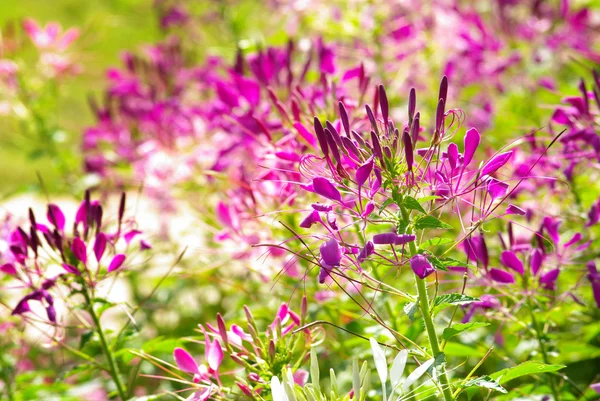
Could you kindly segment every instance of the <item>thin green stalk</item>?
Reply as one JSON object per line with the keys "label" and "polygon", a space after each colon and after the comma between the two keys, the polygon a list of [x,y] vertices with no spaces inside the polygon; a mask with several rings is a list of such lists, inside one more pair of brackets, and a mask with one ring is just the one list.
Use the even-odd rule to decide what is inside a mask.
{"label": "thin green stalk", "polygon": [[[524,279],[524,287],[527,294],[527,304],[530,311],[533,326],[540,349],[544,363],[549,365],[549,360],[540,327],[534,312],[534,306],[529,293],[528,288],[528,279],[527,274]],[[559,401],[559,395],[553,375],[549,374],[548,373],[549,381],[554,401]]]}
{"label": "thin green stalk", "polygon": [[127,392],[120,376],[120,373],[116,361],[104,334],[100,320],[94,309],[93,304],[88,294],[84,293],[89,307],[89,312],[95,325],[101,344],[102,349],[109,366],[109,373],[115,384],[120,398],[123,401],[127,400],[126,396]]}
{"label": "thin green stalk", "polygon": [[[436,358],[441,352],[429,306],[429,299],[425,282],[425,280],[420,278],[414,273],[414,276],[417,288],[419,301],[418,301],[425,324],[427,333],[434,358]],[[451,390],[446,370],[443,364],[441,368],[440,381],[445,401],[453,401],[454,399]],[[409,220],[409,214],[405,207],[400,203],[399,207],[403,218],[407,223]],[[412,256],[417,254],[417,249],[414,241],[409,243],[409,248]],[[409,227],[407,233],[411,231]]]}
{"label": "thin green stalk", "polygon": [[[546,349],[540,328],[534,312],[530,297],[528,297],[528,302],[532,320],[532,322],[540,348],[543,360],[545,364],[550,364]],[[559,395],[553,375],[548,374],[549,381],[554,400],[559,401]]]}

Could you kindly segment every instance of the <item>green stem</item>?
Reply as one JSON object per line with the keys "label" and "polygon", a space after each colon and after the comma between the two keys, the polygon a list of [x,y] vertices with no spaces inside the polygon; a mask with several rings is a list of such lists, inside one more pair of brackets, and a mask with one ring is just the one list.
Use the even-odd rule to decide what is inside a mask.
{"label": "green stem", "polygon": [[[543,360],[545,364],[550,364],[549,360],[543,337],[537,320],[533,309],[533,305],[528,295],[528,302],[532,320],[532,322],[540,348]],[[559,401],[559,394],[557,390],[555,381],[553,375],[548,374],[549,381],[553,397],[555,401]]]}
{"label": "green stem", "polygon": [[101,344],[102,349],[109,366],[109,373],[115,384],[120,398],[123,401],[127,400],[125,387],[120,376],[119,369],[111,349],[104,334],[100,320],[94,309],[93,304],[88,294],[84,293],[89,307],[89,312],[95,325]]}
{"label": "green stem", "polygon": [[[430,312],[429,301],[425,280],[420,278],[415,273],[414,275],[418,293],[419,304],[424,321],[431,348],[434,358],[436,358],[441,352],[432,317]],[[454,399],[451,390],[446,370],[444,365],[442,365],[441,369],[440,381],[445,401],[453,401]],[[400,210],[403,218],[408,224],[409,220],[409,213],[400,201]],[[409,243],[409,248],[412,256],[417,255],[417,249],[414,241]],[[409,228],[406,232],[410,234],[412,230]]]}

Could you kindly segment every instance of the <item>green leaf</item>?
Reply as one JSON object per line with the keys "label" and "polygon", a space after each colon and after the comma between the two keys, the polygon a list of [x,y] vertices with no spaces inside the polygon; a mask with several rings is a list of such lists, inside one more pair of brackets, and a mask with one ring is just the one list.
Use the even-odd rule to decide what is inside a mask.
{"label": "green leaf", "polygon": [[490,376],[495,380],[498,380],[499,384],[503,384],[521,376],[558,371],[566,367],[565,365],[547,364],[535,361],[528,361],[514,367],[508,368],[495,373]]}
{"label": "green leaf", "polygon": [[436,218],[432,216],[428,215],[429,216],[424,216],[418,219],[415,223],[415,229],[450,229],[453,227],[448,224],[443,222]]}
{"label": "green leaf", "polygon": [[441,197],[440,196],[430,195],[432,196],[428,196],[420,197],[418,200],[419,203],[424,203],[432,200],[441,199]]}
{"label": "green leaf", "polygon": [[480,299],[469,296],[456,293],[452,293],[450,294],[444,294],[435,298],[433,308],[434,314],[445,308],[451,306],[461,305],[465,305],[476,302]]}
{"label": "green leaf", "polygon": [[79,348],[80,350],[93,338],[94,334],[94,332],[92,331],[86,331],[81,335],[80,340]]}
{"label": "green leaf", "polygon": [[467,382],[462,386],[463,388],[476,387],[480,387],[495,390],[503,393],[507,393],[507,390],[502,387],[497,381],[493,379],[489,376],[483,376],[473,379],[472,379]]}
{"label": "green leaf", "polygon": [[417,304],[414,302],[408,302],[404,307],[404,311],[408,316],[412,323],[413,322],[415,321],[415,314],[418,308]]}
{"label": "green leaf", "polygon": [[454,242],[452,239],[443,237],[435,237],[423,242],[418,246],[421,248],[427,248],[444,245],[450,243]]}
{"label": "green leaf", "polygon": [[447,341],[451,338],[465,331],[476,329],[482,327],[489,326],[489,323],[475,322],[470,323],[458,323],[448,328],[444,329],[442,336],[443,340]]}
{"label": "green leaf", "polygon": [[381,215],[382,211],[386,209],[387,207],[396,202],[391,198],[387,198],[389,199],[386,199],[380,208],[378,214]]}
{"label": "green leaf", "polygon": [[416,210],[424,214],[428,213],[425,210],[418,201],[414,198],[409,196],[405,196],[403,199],[403,204],[405,208],[413,210]]}

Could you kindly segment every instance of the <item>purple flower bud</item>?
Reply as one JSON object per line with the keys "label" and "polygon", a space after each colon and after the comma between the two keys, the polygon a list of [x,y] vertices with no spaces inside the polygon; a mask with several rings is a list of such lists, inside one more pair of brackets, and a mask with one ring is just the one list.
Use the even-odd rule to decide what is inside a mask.
{"label": "purple flower bud", "polygon": [[489,259],[487,247],[483,236],[479,235],[480,236],[474,236],[465,240],[463,245],[469,259],[477,261],[481,263],[486,271],[489,264]]}
{"label": "purple flower bud", "polygon": [[414,118],[414,114],[416,109],[416,93],[415,88],[411,88],[409,96],[408,109],[408,114],[409,122],[412,122]]}
{"label": "purple flower bud", "polygon": [[365,244],[365,246],[360,252],[357,257],[357,263],[361,263],[374,253],[375,250],[373,242],[369,241]]}
{"label": "purple flower bud", "polygon": [[489,272],[490,276],[492,280],[497,282],[506,284],[510,284],[515,282],[515,280],[512,274],[503,270],[492,268]]}
{"label": "purple flower bud", "polygon": [[447,153],[447,157],[451,168],[453,170],[455,169],[458,163],[459,155],[458,147],[455,143],[451,143],[448,147]]}
{"label": "purple flower bud", "polygon": [[497,155],[487,162],[481,171],[481,177],[491,174],[495,172],[502,167],[508,162],[512,155],[514,151],[510,151]]}
{"label": "purple flower bud", "polygon": [[369,105],[365,105],[365,108],[369,119],[372,126],[374,132],[378,135],[379,133],[377,123],[374,115]]}
{"label": "purple flower bud", "polygon": [[526,211],[515,205],[511,204],[510,203],[506,210],[506,214],[515,214],[523,216],[527,214]]}
{"label": "purple flower bud", "polygon": [[329,154],[329,150],[326,136],[322,125],[320,121],[316,116],[314,119],[314,127],[318,142],[321,149],[325,157],[327,158]]}
{"label": "purple flower bud", "polygon": [[86,244],[78,237],[76,237],[73,241],[71,248],[72,251],[75,257],[79,260],[85,265],[87,262],[87,251]]}
{"label": "purple flower bud", "polygon": [[413,234],[399,234],[398,236],[397,234],[395,241],[395,245],[404,245],[415,240],[416,236]]}
{"label": "purple flower bud", "polygon": [[437,132],[441,132],[442,124],[443,126],[444,108],[444,100],[440,99],[437,107],[436,114],[436,123],[435,128]]}
{"label": "purple flower bud", "polygon": [[304,219],[303,219],[299,226],[303,228],[309,228],[313,225],[321,221],[320,215],[318,211],[314,210]]}
{"label": "purple flower bud", "polygon": [[365,207],[364,212],[363,210],[362,216],[363,218],[367,217],[374,211],[375,207],[375,205],[373,201],[369,201]]}
{"label": "purple flower bud", "polygon": [[530,267],[531,271],[534,276],[537,275],[538,272],[543,262],[544,256],[542,252],[539,248],[535,248],[531,250],[530,259]]}
{"label": "purple flower bud", "polygon": [[379,85],[378,89],[379,93],[379,100],[380,106],[382,113],[383,120],[386,125],[388,124],[389,110],[388,100],[387,97],[385,89],[383,85]]}
{"label": "purple flower bud", "polygon": [[370,157],[365,163],[356,170],[356,180],[359,188],[361,188],[368,179],[372,171],[374,166],[373,157]]}
{"label": "purple flower bud", "polygon": [[553,218],[549,216],[543,218],[542,226],[546,231],[550,237],[553,242],[558,245],[560,238],[558,231],[561,221]]}
{"label": "purple flower bud", "polygon": [[99,262],[102,257],[105,250],[107,241],[106,238],[105,234],[104,234],[100,232],[96,237],[94,244],[94,253],[97,261]]}
{"label": "purple flower bud", "polygon": [[377,234],[373,236],[373,242],[374,244],[383,245],[394,245],[396,241],[397,234],[395,233],[380,233],[382,234]]}
{"label": "purple flower bud", "polygon": [[445,104],[447,100],[448,84],[448,80],[447,76],[443,76],[442,80],[441,80],[438,98],[442,100],[443,100]]}
{"label": "purple flower bud", "polygon": [[411,130],[411,135],[412,143],[416,145],[419,136],[420,130],[420,113],[417,113],[413,121],[412,127]]}
{"label": "purple flower bud", "polygon": [[11,275],[16,275],[17,273],[17,271],[12,263],[7,263],[1,266],[0,267],[0,271],[1,271],[6,274]]}
{"label": "purple flower bud", "polygon": [[411,258],[410,263],[411,268],[416,275],[420,278],[423,279],[435,272],[435,268],[433,266],[425,256],[418,254]]}
{"label": "purple flower bud", "polygon": [[56,227],[60,232],[64,231],[65,221],[65,217],[62,211],[58,206],[53,204],[49,204],[47,210],[47,215],[48,221]]}
{"label": "purple flower bud", "polygon": [[464,157],[463,164],[465,167],[469,165],[472,160],[474,155],[480,143],[480,133],[474,128],[470,128],[466,133],[464,140]]}
{"label": "purple flower bud", "polygon": [[126,256],[127,255],[121,254],[116,254],[113,258],[107,270],[109,273],[120,268],[125,260]]}
{"label": "purple flower bud", "polygon": [[524,269],[523,264],[518,258],[512,251],[503,251],[500,260],[503,265],[514,270],[518,273],[522,275],[524,274]]}
{"label": "purple flower bud", "polygon": [[341,165],[341,156],[335,139],[334,138],[334,134],[327,128],[325,128],[324,131],[325,136],[330,150],[334,158],[338,165]]}
{"label": "purple flower bud", "polygon": [[56,323],[56,313],[55,309],[53,305],[50,305],[46,308],[47,316],[50,322],[55,323]]}
{"label": "purple flower bud", "polygon": [[341,194],[330,181],[323,177],[315,177],[312,183],[314,192],[322,196],[335,201],[341,202]]}
{"label": "purple flower bud", "polygon": [[594,261],[589,261],[586,266],[589,272],[587,276],[592,286],[592,290],[595,302],[598,308],[600,308],[600,275],[597,270],[596,265]]}
{"label": "purple flower bud", "polygon": [[542,275],[539,280],[540,284],[544,289],[551,290],[555,290],[556,288],[556,282],[560,272],[561,271],[557,268],[556,268]]}
{"label": "purple flower bud", "polygon": [[339,244],[336,239],[332,238],[320,246],[320,250],[321,258],[322,263],[330,267],[334,267],[339,266],[342,256],[342,252]]}
{"label": "purple flower bud", "polygon": [[68,273],[71,273],[79,276],[81,273],[77,268],[69,264],[63,263],[62,266]]}
{"label": "purple flower bud", "polygon": [[346,110],[344,104],[340,101],[338,105],[339,106],[340,118],[346,134],[348,137],[350,134],[350,127],[348,115]]}
{"label": "purple flower bud", "polygon": [[27,297],[23,299],[22,299],[13,310],[10,315],[21,315],[27,312],[30,312],[31,310],[29,306]]}
{"label": "purple flower bud", "polygon": [[413,150],[412,140],[410,136],[407,131],[404,131],[402,137],[403,142],[406,161],[408,168],[409,171],[412,171],[413,163],[414,159]]}
{"label": "purple flower bud", "polygon": [[377,134],[373,131],[371,131],[371,137],[374,155],[382,162],[383,162],[383,155],[381,146]]}

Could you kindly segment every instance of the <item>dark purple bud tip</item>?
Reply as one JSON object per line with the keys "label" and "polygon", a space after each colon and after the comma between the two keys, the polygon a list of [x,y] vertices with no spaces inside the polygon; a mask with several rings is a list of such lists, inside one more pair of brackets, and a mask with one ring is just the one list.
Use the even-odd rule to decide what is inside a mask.
{"label": "dark purple bud tip", "polygon": [[389,110],[389,106],[387,96],[385,89],[383,85],[379,85],[378,89],[379,91],[379,97],[380,107],[382,112],[382,116],[385,124],[388,124]]}

